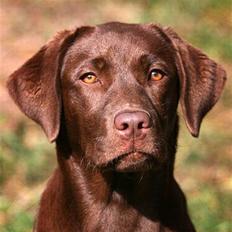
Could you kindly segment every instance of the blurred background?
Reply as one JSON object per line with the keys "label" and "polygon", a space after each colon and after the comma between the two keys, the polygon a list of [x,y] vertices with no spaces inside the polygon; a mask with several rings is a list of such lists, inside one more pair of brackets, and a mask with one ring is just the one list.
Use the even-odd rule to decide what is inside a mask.
{"label": "blurred background", "polygon": [[[31,230],[42,190],[44,189],[48,178],[56,165],[54,144],[49,144],[41,129],[34,123],[23,115],[12,102],[7,93],[5,85],[6,80],[10,73],[16,69],[35,53],[39,48],[59,30],[84,25],[93,25],[108,21],[119,21],[137,23],[153,22],[171,26],[184,38],[222,64],[227,71],[228,77],[232,77],[232,0],[201,0],[153,0],[135,1],[128,0],[108,1],[92,0],[87,1],[57,0],[0,0],[0,31],[1,37],[0,66],[0,232],[26,232]],[[226,88],[219,102],[207,116],[203,122],[199,139],[192,138],[185,127],[180,109],[181,127],[175,170],[176,177],[187,196],[190,213],[198,232],[232,232],[232,112],[232,80],[228,78]]]}

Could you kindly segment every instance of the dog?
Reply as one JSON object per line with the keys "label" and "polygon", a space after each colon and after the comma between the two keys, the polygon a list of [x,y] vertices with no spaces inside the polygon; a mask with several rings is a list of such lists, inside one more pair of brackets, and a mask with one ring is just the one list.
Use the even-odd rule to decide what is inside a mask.
{"label": "dog", "polygon": [[178,131],[178,123],[177,106],[180,101],[182,113],[189,131],[194,137],[198,136],[202,119],[218,100],[225,84],[226,74],[223,68],[196,48],[183,40],[170,28],[154,24],[129,24],[112,22],[96,26],[86,26],[71,30],[66,30],[59,33],[22,66],[11,75],[7,84],[11,97],[23,112],[42,127],[50,142],[56,142],[58,167],[50,179],[41,199],[39,210],[34,228],[35,232],[130,232],[148,232],[153,231],[174,232],[191,232],[196,230],[188,214],[185,197],[174,177],[174,165]]}

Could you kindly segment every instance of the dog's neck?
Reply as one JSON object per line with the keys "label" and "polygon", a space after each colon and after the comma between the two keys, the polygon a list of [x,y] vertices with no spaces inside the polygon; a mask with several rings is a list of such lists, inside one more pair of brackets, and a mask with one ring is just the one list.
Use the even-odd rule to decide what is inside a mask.
{"label": "dog's neck", "polygon": [[[163,208],[163,202],[165,202],[166,194],[170,191],[166,188],[170,187],[167,168],[157,171],[152,170],[142,173],[118,173],[113,171],[103,172],[99,170],[90,170],[78,163],[75,157],[71,156],[67,159],[59,158],[60,168],[60,172],[62,176],[62,183],[63,193],[69,201],[65,207],[67,210],[70,204],[74,205],[79,209],[76,216],[80,222],[81,225],[85,227],[85,231],[90,231],[100,225],[104,226],[104,220],[109,220],[109,215],[112,215],[112,210],[114,217],[111,221],[111,223],[117,224],[116,220],[121,217],[122,212],[126,217],[127,212],[132,218],[143,217],[149,218],[153,221],[157,221],[160,213],[159,209]],[[91,220],[99,224],[91,223],[87,222]]]}
{"label": "dog's neck", "polygon": [[[163,192],[168,181],[170,173],[168,170],[169,166],[167,164],[158,170],[151,170],[143,172],[120,173],[115,171],[104,171],[97,169],[88,168],[84,165],[79,163],[76,158],[72,156],[68,159],[59,158],[59,167],[65,181],[69,181],[70,186],[73,186],[73,189],[69,189],[78,194],[80,200],[82,193],[85,199],[87,195],[90,195],[88,199],[90,199],[94,202],[99,202],[108,204],[110,200],[111,201],[125,201],[129,204],[144,203],[147,199],[150,203],[151,197],[159,198],[160,192],[164,193]],[[80,189],[81,193],[78,193],[79,189]],[[143,203],[140,199],[144,199]]]}

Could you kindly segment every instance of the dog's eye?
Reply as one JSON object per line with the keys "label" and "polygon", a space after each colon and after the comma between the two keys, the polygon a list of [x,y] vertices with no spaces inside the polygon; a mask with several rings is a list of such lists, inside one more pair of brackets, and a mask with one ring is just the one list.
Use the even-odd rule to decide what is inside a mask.
{"label": "dog's eye", "polygon": [[90,73],[84,75],[80,78],[84,83],[88,84],[92,84],[97,82],[98,80],[98,79],[94,74]]}
{"label": "dog's eye", "polygon": [[166,74],[162,71],[158,69],[154,69],[150,72],[149,79],[151,80],[158,81],[162,79],[165,75]]}

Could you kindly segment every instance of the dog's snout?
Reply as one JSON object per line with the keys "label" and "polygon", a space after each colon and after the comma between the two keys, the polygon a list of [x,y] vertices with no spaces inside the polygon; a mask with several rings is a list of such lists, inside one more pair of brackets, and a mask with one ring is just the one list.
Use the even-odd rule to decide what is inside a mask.
{"label": "dog's snout", "polygon": [[146,113],[142,111],[138,111],[134,112],[127,112],[119,113],[115,118],[114,122],[116,130],[118,131],[123,138],[127,138],[129,139],[133,137],[138,139],[144,137],[151,126],[151,120],[150,116]]}

